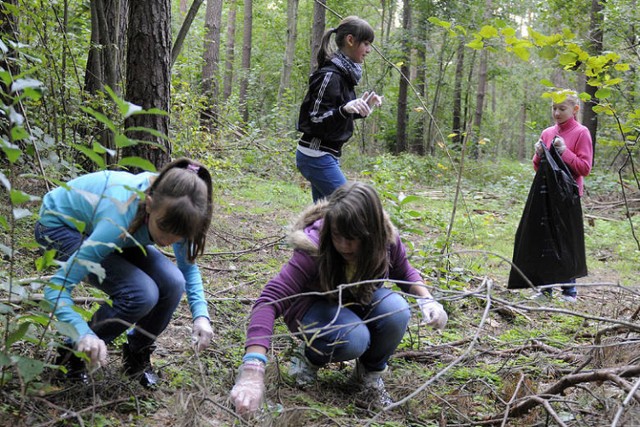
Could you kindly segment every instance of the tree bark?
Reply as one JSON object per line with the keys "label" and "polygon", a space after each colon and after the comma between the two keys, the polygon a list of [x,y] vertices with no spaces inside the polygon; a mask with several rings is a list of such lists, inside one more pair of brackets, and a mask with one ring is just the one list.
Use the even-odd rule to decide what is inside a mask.
{"label": "tree bark", "polygon": [[295,46],[297,38],[297,20],[299,0],[288,0],[287,17],[287,38],[280,83],[278,94],[278,103],[280,104],[285,93],[289,86],[295,53]]}
{"label": "tree bark", "polygon": [[217,113],[216,105],[219,94],[218,78],[217,74],[219,66],[220,39],[222,12],[222,0],[209,0],[207,3],[205,21],[205,34],[202,77],[202,92],[205,97],[206,106],[201,116],[201,123],[203,127],[213,130],[215,124]]}
{"label": "tree bark", "polygon": [[[484,47],[480,53],[480,61],[478,71],[478,82],[476,96],[476,102],[474,119],[472,128],[475,135],[474,141],[478,141],[481,136],[481,128],[484,108],[487,79],[487,73],[488,51]],[[483,16],[483,21],[487,22],[491,16],[492,6],[492,0],[486,0],[485,10]],[[477,159],[480,157],[480,145],[476,143],[472,152],[473,157]]]}
{"label": "tree bark", "polygon": [[194,0],[190,9],[181,27],[177,36],[171,52],[171,65],[173,66],[182,48],[184,41],[193,21],[194,20],[201,5],[204,0]]}
{"label": "tree bark", "polygon": [[239,94],[239,100],[242,116],[245,123],[249,122],[249,112],[247,95],[249,82],[251,61],[252,35],[252,11],[253,1],[251,0],[244,0],[244,27],[243,36],[242,59],[242,76],[240,81]]}
{"label": "tree bark", "polygon": [[227,25],[226,49],[225,56],[225,71],[223,85],[223,99],[226,100],[231,96],[233,87],[233,75],[235,52],[235,34],[236,26],[237,4],[237,0],[230,0]]}
{"label": "tree bark", "polygon": [[318,67],[317,58],[318,52],[320,48],[322,38],[324,34],[326,22],[326,0],[317,0],[314,2],[313,23],[311,31],[310,48],[311,55],[310,62],[310,74]]}
{"label": "tree bark", "polygon": [[[171,0],[146,1],[142,0],[130,0],[130,7],[127,58],[127,72],[126,99],[146,110],[156,108],[168,112],[170,99],[171,19]],[[129,131],[128,136],[133,139],[153,143],[151,144],[139,144],[123,149],[124,156],[137,156],[148,160],[159,169],[171,159],[171,147],[169,141],[142,130]],[[168,136],[169,115],[144,114],[131,116],[125,120],[125,127],[145,127]]]}
{"label": "tree bark", "polygon": [[[591,7],[590,40],[589,53],[594,56],[601,55],[603,51],[603,11],[605,0],[592,0]],[[596,140],[598,125],[598,115],[593,111],[593,107],[599,102],[595,95],[598,88],[587,84],[585,86],[585,92],[591,96],[590,100],[584,103],[583,119],[583,123],[588,129],[592,138],[593,152],[593,162],[595,161],[596,145]]]}
{"label": "tree bark", "polygon": [[409,36],[411,28],[411,15],[410,0],[403,0],[403,20],[402,25],[403,31],[402,46],[402,50],[405,54],[402,64],[400,68],[401,73],[399,85],[398,100],[396,141],[394,149],[395,154],[407,151],[406,139],[407,115],[408,81],[407,83],[409,72]]}
{"label": "tree bark", "polygon": [[464,131],[463,125],[464,121],[462,119],[462,85],[464,66],[465,40],[460,38],[456,54],[456,65],[454,82],[452,117],[452,132],[454,135],[452,140],[454,144],[459,145],[461,144],[463,140],[462,135]]}

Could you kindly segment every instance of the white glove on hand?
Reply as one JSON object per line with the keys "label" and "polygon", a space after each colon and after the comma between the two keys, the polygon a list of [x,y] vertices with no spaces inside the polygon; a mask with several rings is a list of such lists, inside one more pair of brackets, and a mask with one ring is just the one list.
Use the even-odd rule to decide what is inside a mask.
{"label": "white glove on hand", "polygon": [[370,92],[366,92],[364,93],[362,98],[366,101],[367,105],[372,109],[377,106],[381,106],[384,97],[378,95],[373,91]]}
{"label": "white glove on hand", "polygon": [[103,340],[92,334],[88,334],[81,337],[76,344],[76,350],[86,353],[90,360],[90,364],[92,368],[106,366],[107,362],[107,346]]}
{"label": "white glove on hand", "polygon": [[559,136],[556,136],[553,141],[553,144],[556,150],[559,155],[562,155],[565,150],[566,150],[566,146],[565,142],[563,138]]}
{"label": "white glove on hand", "polygon": [[534,144],[535,153],[540,157],[544,154],[544,151],[543,144],[542,140],[540,140]]}
{"label": "white glove on hand", "polygon": [[429,298],[418,298],[417,302],[422,312],[425,323],[430,326],[436,329],[443,329],[448,321],[448,316],[441,304],[434,300]]}
{"label": "white glove on hand", "polygon": [[348,102],[342,107],[343,111],[352,114],[358,114],[363,117],[367,117],[371,113],[371,109],[367,103],[363,98],[358,98]]}
{"label": "white glove on hand", "polygon": [[210,320],[204,316],[200,316],[194,320],[193,325],[192,341],[194,345],[196,352],[200,352],[209,346],[213,337],[213,331],[210,324]]}
{"label": "white glove on hand", "polygon": [[236,409],[236,412],[241,415],[248,415],[260,408],[264,399],[264,382],[265,366],[262,362],[255,360],[248,360],[240,366],[235,384],[230,394],[230,397]]}

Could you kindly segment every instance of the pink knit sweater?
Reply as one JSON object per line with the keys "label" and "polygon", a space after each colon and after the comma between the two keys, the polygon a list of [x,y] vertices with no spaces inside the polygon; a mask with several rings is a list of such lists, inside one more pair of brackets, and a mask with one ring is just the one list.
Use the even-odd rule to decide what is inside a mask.
{"label": "pink knit sweater", "polygon": [[[549,127],[544,130],[540,137],[547,147],[551,145],[555,136],[561,136],[564,140],[567,148],[561,156],[563,160],[572,172],[572,174],[578,186],[580,196],[583,196],[584,177],[590,173],[592,165],[593,153],[592,140],[588,129],[573,118],[569,118],[566,122]],[[537,154],[533,155],[533,166],[537,172],[541,159]]]}

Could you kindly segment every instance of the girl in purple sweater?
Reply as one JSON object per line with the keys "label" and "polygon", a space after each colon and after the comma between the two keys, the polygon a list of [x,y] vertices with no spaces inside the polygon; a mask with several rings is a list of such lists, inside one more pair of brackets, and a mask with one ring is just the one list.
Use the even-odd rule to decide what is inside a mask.
{"label": "girl in purple sweater", "polygon": [[[543,152],[542,143],[548,148],[553,144],[564,162],[569,168],[578,186],[580,197],[584,193],[584,179],[591,171],[593,156],[593,147],[590,131],[576,120],[580,107],[580,101],[574,90],[559,90],[558,94],[566,95],[563,101],[552,105],[552,115],[556,125],[546,128],[542,133],[540,139],[535,145],[535,153],[533,157],[534,170],[538,170]],[[562,286],[562,299],[569,302],[575,302],[577,297],[577,291],[574,285]],[[552,290],[548,289],[543,292],[550,298]]]}
{"label": "girl in purple sweater", "polygon": [[290,239],[294,252],[290,260],[273,279],[268,282],[252,309],[245,346],[246,350],[231,397],[238,413],[246,414],[259,409],[264,397],[264,372],[275,319],[282,315],[289,329],[304,341],[300,356],[292,358],[290,372],[299,387],[315,381],[318,369],[329,363],[357,359],[352,380],[377,406],[387,406],[393,402],[385,389],[381,374],[386,370],[388,360],[404,336],[410,317],[410,307],[402,295],[382,286],[384,281],[395,281],[403,291],[415,295],[427,325],[443,329],[448,318],[441,304],[435,301],[425,286],[418,271],[408,263],[405,248],[383,209],[378,195],[370,185],[356,182],[347,182],[333,193],[328,201],[323,200],[307,209],[294,226]]}

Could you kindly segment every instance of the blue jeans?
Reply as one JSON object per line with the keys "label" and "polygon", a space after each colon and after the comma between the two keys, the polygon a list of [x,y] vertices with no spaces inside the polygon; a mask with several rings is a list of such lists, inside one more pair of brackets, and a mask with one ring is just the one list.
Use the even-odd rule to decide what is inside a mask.
{"label": "blue jeans", "polygon": [[315,203],[322,198],[327,197],[347,181],[340,167],[340,163],[339,159],[329,154],[318,157],[307,156],[296,149],[296,166],[301,173],[311,184],[313,202]]}
{"label": "blue jeans", "polygon": [[[564,295],[575,297],[577,296],[577,290],[576,286],[572,285],[568,285],[564,286],[561,286],[563,296]],[[549,296],[553,293],[553,289],[550,288],[548,289],[543,290],[543,292],[548,294]],[[576,279],[571,279],[571,280],[566,283],[576,283]]]}
{"label": "blue jeans", "polygon": [[406,331],[410,317],[409,305],[401,295],[385,288],[379,288],[374,294],[371,304],[366,306],[352,304],[348,308],[335,302],[320,298],[310,307],[302,319],[300,329],[303,333],[306,343],[305,354],[311,363],[320,366],[333,362],[350,360],[358,358],[368,371],[379,371],[384,370],[390,357],[401,341]]}
{"label": "blue jeans", "polygon": [[[157,336],[166,329],[180,301],[185,288],[184,276],[177,266],[152,245],[145,247],[146,254],[138,247],[125,248],[120,252],[113,251],[100,262],[106,274],[104,279],[101,283],[96,275],[90,274],[85,278],[87,282],[106,293],[112,301],[111,305],[104,303],[94,314],[89,324],[93,332],[108,344],[134,324],[135,328],[130,330],[128,338],[131,351],[136,352],[153,344]],[[35,229],[35,239],[47,249],[57,249],[57,259],[65,261],[80,247],[84,239],[83,235],[76,230],[68,227],[46,227],[37,222]]]}

